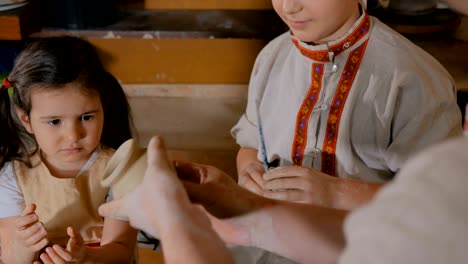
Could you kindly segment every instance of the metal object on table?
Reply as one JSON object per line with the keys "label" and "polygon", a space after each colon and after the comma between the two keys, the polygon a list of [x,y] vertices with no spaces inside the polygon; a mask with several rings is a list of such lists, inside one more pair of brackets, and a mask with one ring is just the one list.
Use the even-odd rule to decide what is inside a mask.
{"label": "metal object on table", "polygon": [[388,8],[394,12],[398,14],[407,15],[419,15],[428,14],[434,11],[437,5],[437,0],[391,0]]}
{"label": "metal object on table", "polygon": [[459,25],[461,20],[459,15],[449,9],[437,9],[437,0],[391,0],[387,8],[380,7],[369,11],[371,15],[378,17],[383,22],[391,27],[400,33],[408,35],[421,35],[425,34],[454,32]]}

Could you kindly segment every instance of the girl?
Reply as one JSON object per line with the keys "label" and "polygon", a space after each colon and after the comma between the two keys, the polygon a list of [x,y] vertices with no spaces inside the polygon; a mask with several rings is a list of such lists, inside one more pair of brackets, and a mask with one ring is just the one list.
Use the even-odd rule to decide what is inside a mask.
{"label": "girl", "polygon": [[84,40],[73,37],[52,37],[38,40],[29,45],[19,56],[10,75],[6,78],[0,91],[1,110],[0,123],[2,134],[0,138],[0,218],[1,258],[4,263],[31,263],[39,258],[45,263],[96,263],[128,263],[132,259],[137,233],[127,222],[109,218],[102,219],[97,212],[98,206],[104,203],[109,190],[100,186],[100,181],[105,165],[113,152],[122,142],[131,137],[131,120],[129,106],[122,88],[115,78],[104,69],[93,46]]}

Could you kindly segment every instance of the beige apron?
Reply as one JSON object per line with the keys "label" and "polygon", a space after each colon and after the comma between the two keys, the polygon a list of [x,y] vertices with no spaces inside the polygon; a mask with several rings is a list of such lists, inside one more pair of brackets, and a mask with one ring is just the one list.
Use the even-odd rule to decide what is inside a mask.
{"label": "beige apron", "polygon": [[67,227],[71,226],[82,235],[86,244],[94,244],[99,243],[102,236],[103,223],[103,219],[98,213],[98,207],[104,203],[109,190],[108,188],[101,187],[100,181],[107,162],[114,151],[107,148],[102,148],[98,154],[96,159],[89,168],[75,178],[69,178],[63,179],[52,176],[48,169],[40,159],[39,154],[35,155],[32,159],[33,169],[21,162],[15,161],[14,166],[15,171],[18,181],[18,185],[24,196],[24,200],[26,205],[33,203],[37,206],[36,213],[48,232],[48,239],[55,244],[66,245],[69,238],[66,232]]}

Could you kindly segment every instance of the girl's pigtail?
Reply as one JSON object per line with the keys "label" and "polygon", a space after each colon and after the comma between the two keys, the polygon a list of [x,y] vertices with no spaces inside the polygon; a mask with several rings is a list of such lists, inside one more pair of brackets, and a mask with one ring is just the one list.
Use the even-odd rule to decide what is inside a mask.
{"label": "girl's pigtail", "polygon": [[22,144],[19,133],[20,130],[13,118],[12,112],[13,110],[10,101],[9,89],[13,89],[11,85],[7,79],[5,79],[0,89],[0,128],[1,132],[0,141],[0,168],[3,168],[6,162],[16,159],[20,158],[20,154],[19,154]]}
{"label": "girl's pigtail", "polygon": [[103,72],[102,87],[104,87],[103,91],[101,91],[101,100],[104,110],[105,115],[104,118],[104,126],[100,142],[109,147],[116,149],[124,142],[132,137],[132,133],[136,139],[136,137],[131,111],[125,94],[119,82],[113,75],[108,72]]}

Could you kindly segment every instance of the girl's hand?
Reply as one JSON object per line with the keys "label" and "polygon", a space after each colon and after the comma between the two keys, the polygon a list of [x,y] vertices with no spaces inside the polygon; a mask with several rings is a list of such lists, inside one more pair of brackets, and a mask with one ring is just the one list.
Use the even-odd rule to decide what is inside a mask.
{"label": "girl's hand", "polygon": [[43,248],[48,245],[47,232],[43,224],[39,220],[39,218],[35,212],[36,208],[36,204],[31,204],[27,205],[20,217],[18,217],[15,224],[16,228],[16,238],[18,242],[28,249],[33,253],[39,252]]}
{"label": "girl's hand", "polygon": [[263,164],[260,161],[256,160],[250,163],[239,173],[238,184],[244,188],[250,191],[259,195],[263,195],[264,191],[263,190],[263,186],[265,182],[263,178],[263,174],[265,173]]}
{"label": "girl's hand", "polygon": [[[78,233],[71,227],[67,227],[67,233],[70,237],[66,249],[65,249],[58,245],[54,245],[45,249],[46,253],[41,254],[40,258],[44,264],[56,264],[75,263],[79,263],[83,261],[86,255],[86,248],[82,236]],[[36,262],[33,264],[40,264],[40,262]]]}
{"label": "girl's hand", "polygon": [[264,190],[263,195],[269,198],[293,202],[310,203],[326,206],[332,206],[333,202],[333,185],[337,182],[338,178],[330,176],[312,168],[296,166],[289,167],[279,167],[269,171],[263,175],[264,184],[263,185]]}

